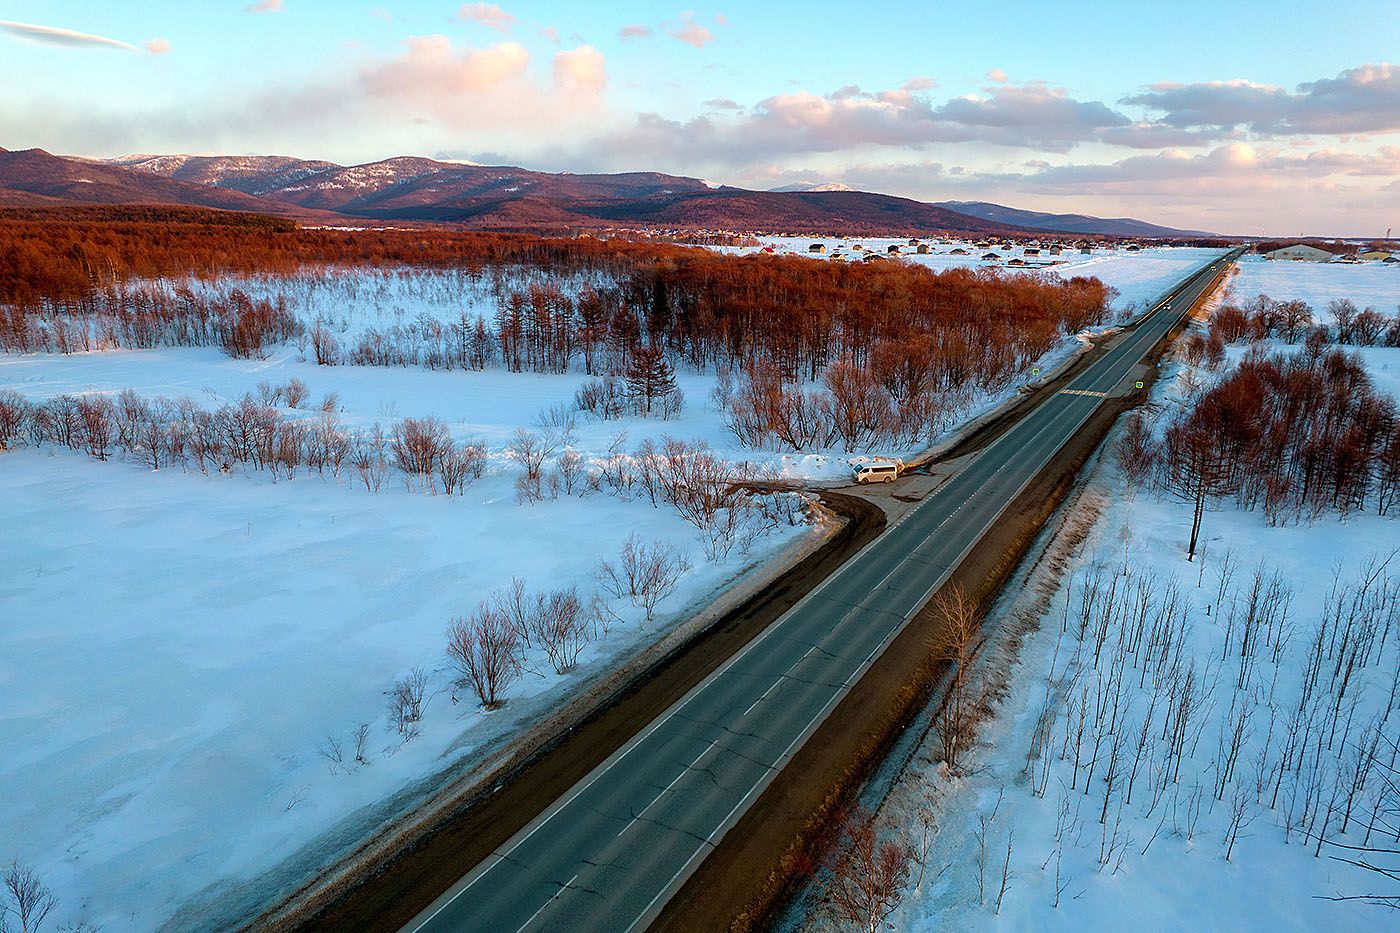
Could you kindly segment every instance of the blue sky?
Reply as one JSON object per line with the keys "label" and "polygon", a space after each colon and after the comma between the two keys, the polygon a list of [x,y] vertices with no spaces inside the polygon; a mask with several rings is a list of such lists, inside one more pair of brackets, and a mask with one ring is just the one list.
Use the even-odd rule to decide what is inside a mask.
{"label": "blue sky", "polygon": [[1376,234],[1400,223],[1400,69],[1386,63],[1400,48],[1400,17],[1385,6],[1339,10],[1308,3],[945,3],[770,2],[670,8],[639,2],[576,3],[276,0],[185,2],[0,2],[0,146],[104,156],[138,152],[276,153],[354,163],[408,153],[577,171],[659,170],[761,188],[796,182],[832,181],[923,199],[983,199],[1046,210],[1135,215],[1169,223],[1238,232]]}

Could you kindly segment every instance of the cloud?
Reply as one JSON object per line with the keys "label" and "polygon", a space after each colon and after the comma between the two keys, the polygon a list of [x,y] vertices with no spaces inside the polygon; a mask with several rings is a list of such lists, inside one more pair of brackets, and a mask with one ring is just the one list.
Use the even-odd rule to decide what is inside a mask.
{"label": "cloud", "polygon": [[[587,45],[555,52],[551,58],[550,80],[544,83],[531,75],[531,54],[519,43],[503,42],[481,48],[457,48],[446,35],[410,37],[399,56],[362,65],[354,80],[366,104],[385,118],[422,118],[441,128],[503,129],[540,132],[595,119],[608,80],[604,54]],[[344,93],[327,88],[314,93],[329,107],[358,107],[359,101],[340,102]],[[298,110],[310,109],[314,104],[304,102],[293,105]]]}
{"label": "cloud", "polygon": [[490,3],[477,2],[462,4],[457,13],[457,18],[464,21],[470,21],[494,30],[503,34],[508,33],[516,21],[515,17],[501,9],[499,5]]}
{"label": "cloud", "polygon": [[999,68],[994,68],[987,71],[985,75],[985,79],[990,82],[1002,84],[1009,82],[1009,78],[1006,72]]}
{"label": "cloud", "polygon": [[0,30],[18,38],[32,42],[68,48],[114,48],[129,51],[142,51],[136,46],[120,40],[75,31],[63,28],[0,20]]}
{"label": "cloud", "polygon": [[639,24],[630,24],[622,27],[618,33],[619,37],[623,39],[640,38],[650,37],[653,33],[652,29],[647,26]]}
{"label": "cloud", "polygon": [[243,8],[245,12],[256,13],[281,12],[283,7],[283,0],[259,0],[249,4]]}
{"label": "cloud", "polygon": [[553,61],[553,75],[554,87],[561,91],[593,99],[599,98],[607,85],[607,77],[605,57],[599,50],[590,46],[580,46],[575,49],[557,52]]}
{"label": "cloud", "polygon": [[977,142],[1064,152],[1081,142],[1097,141],[1107,132],[1130,127],[1132,120],[1100,103],[1075,100],[1063,90],[1035,82],[1001,86],[985,97],[958,98],[939,103],[907,87],[871,92],[849,85],[823,95],[802,92],[774,95],[747,109],[724,115],[706,114],[683,122],[653,113],[639,114],[633,125],[598,139],[590,149],[600,157],[608,151],[625,152],[657,162],[706,160],[719,165],[748,165],[779,156],[852,150],[867,147],[925,147],[940,143]]}
{"label": "cloud", "polygon": [[556,44],[560,42],[560,35],[558,29],[554,27],[540,27],[538,31],[539,35],[547,41]]}
{"label": "cloud", "polygon": [[170,42],[164,38],[156,37],[143,44],[144,48],[151,54],[156,55],[162,55],[168,53],[172,47]]}
{"label": "cloud", "polygon": [[1125,98],[1123,102],[1162,112],[1160,122],[1178,128],[1202,128],[1223,132],[1241,128],[1260,135],[1350,134],[1384,132],[1400,129],[1400,67],[1381,62],[1344,70],[1336,77],[1301,83],[1291,92],[1281,87],[1242,80],[1153,84],[1142,92]]}
{"label": "cloud", "polygon": [[1080,101],[1069,97],[1065,90],[1037,81],[1019,85],[1007,83],[998,87],[987,97],[963,97],[950,100],[934,111],[933,115],[940,121],[973,129],[976,139],[1007,145],[1028,145],[1063,151],[1069,144],[1097,138],[1104,130],[1128,126],[1131,121],[1124,115],[1097,101]]}
{"label": "cloud", "polygon": [[744,109],[740,104],[733,100],[728,98],[712,98],[703,102],[706,107],[717,110],[729,110],[738,111]]}
{"label": "cloud", "polygon": [[1387,146],[1365,153],[1328,148],[1297,154],[1235,141],[1195,155],[1171,148],[1152,155],[1134,156],[1107,164],[1036,165],[1027,173],[979,174],[979,181],[1013,185],[1018,189],[1077,195],[1114,195],[1118,196],[1220,194],[1230,198],[1266,191],[1298,192],[1336,186],[1349,179],[1353,182],[1400,175],[1400,147]]}
{"label": "cloud", "polygon": [[702,48],[715,40],[714,34],[707,28],[693,21],[691,13],[683,13],[679,23],[668,29],[668,35],[682,42],[697,48]]}

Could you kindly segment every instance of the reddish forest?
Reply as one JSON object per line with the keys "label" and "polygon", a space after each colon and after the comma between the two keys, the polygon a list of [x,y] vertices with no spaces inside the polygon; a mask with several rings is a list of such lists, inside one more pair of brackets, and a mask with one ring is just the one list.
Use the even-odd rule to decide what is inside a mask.
{"label": "reddish forest", "polygon": [[[258,357],[273,344],[297,339],[322,364],[396,365],[547,372],[584,371],[601,379],[586,392],[604,412],[624,409],[608,400],[642,355],[660,352],[668,365],[720,371],[719,401],[745,443],[802,449],[843,445],[848,449],[932,435],[974,392],[998,390],[1050,349],[1058,338],[1104,321],[1113,291],[1095,279],[1009,274],[979,269],[930,270],[893,261],[853,264],[768,255],[730,256],[692,247],[589,238],[567,239],[430,230],[348,231],[296,228],[278,220],[212,212],[153,208],[42,216],[22,212],[0,217],[0,301],[0,350],[57,352],[122,347],[218,345],[236,357]],[[504,292],[492,320],[464,315],[456,322],[421,321],[364,334],[348,347],[318,323],[298,321],[277,299],[253,299],[237,289],[210,293],[140,283],[153,276],[262,271],[290,275],[311,267],[446,267],[477,276],[522,268],[549,273],[551,283]],[[554,283],[597,281],[570,294]]]}
{"label": "reddish forest", "polygon": [[1352,301],[1340,300],[1330,303],[1333,324],[1313,324],[1312,309],[1300,301],[1275,302],[1261,296],[1240,307],[1226,304],[1213,315],[1208,333],[1190,337],[1183,350],[1188,362],[1216,367],[1223,363],[1225,343],[1271,338],[1303,344],[1298,350],[1270,353],[1252,348],[1235,368],[1170,417],[1161,438],[1155,438],[1139,415],[1134,415],[1118,445],[1118,460],[1133,485],[1151,480],[1196,506],[1189,552],[1194,555],[1204,508],[1213,500],[1232,498],[1240,509],[1262,509],[1269,524],[1314,517],[1326,510],[1346,512],[1373,508],[1380,515],[1392,514],[1400,497],[1400,419],[1395,400],[1375,389],[1361,358],[1333,345],[1400,345],[1400,315],[1392,319],[1369,308],[1358,311]]}

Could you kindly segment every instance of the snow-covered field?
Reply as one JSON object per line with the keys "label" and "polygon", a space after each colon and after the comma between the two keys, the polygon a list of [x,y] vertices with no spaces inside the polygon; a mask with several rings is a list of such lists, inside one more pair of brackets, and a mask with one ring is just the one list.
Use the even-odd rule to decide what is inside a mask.
{"label": "snow-covered field", "polygon": [[[334,832],[411,801],[433,778],[506,739],[586,681],[658,636],[737,577],[804,533],[789,526],[760,540],[753,553],[706,562],[694,528],[668,508],[600,493],[518,505],[511,487],[518,468],[503,457],[512,433],[554,406],[570,407],[584,376],[360,366],[317,367],[296,348],[283,345],[261,360],[235,360],[210,347],[0,357],[0,385],[37,402],[61,394],[136,392],[145,397],[188,398],[211,409],[296,377],[310,389],[308,419],[331,392],[347,430],[435,415],[459,441],[480,439],[489,450],[488,472],[457,497],[411,492],[394,476],[378,494],[305,471],[292,481],[236,468],[231,475],[148,469],[129,461],[98,462],[71,451],[29,448],[0,454],[0,526],[25,532],[0,536],[0,692],[7,698],[0,716],[0,859],[29,863],[59,896],[58,922],[97,922],[107,930],[153,929],[184,903],[212,904],[233,889],[287,881],[272,872],[296,854],[303,866],[347,840]],[[586,649],[575,672],[558,676],[542,663],[510,688],[505,709],[486,714],[453,680],[444,652],[447,622],[519,575],[533,591],[575,585],[587,596],[599,557],[612,555],[631,533],[681,544],[695,565],[650,624],[633,607]],[[359,282],[331,276],[287,297],[300,316],[325,319],[347,338],[368,329],[491,311],[496,286],[442,276],[376,275]],[[710,401],[713,373],[677,372],[687,405],[674,421],[628,417],[604,423],[580,418],[572,444],[585,459],[602,455],[626,432],[625,449],[663,434],[707,442],[728,459],[750,459],[791,478],[832,479],[847,475],[849,456],[832,451],[795,455],[739,447]],[[427,702],[420,734],[406,743],[389,724],[385,704],[395,681],[419,665],[427,671]],[[1145,264],[1111,284],[1137,288],[1132,301],[1153,296],[1205,259],[1182,251],[1169,259],[1102,257],[1105,263]],[[239,281],[255,299],[279,290],[279,280]],[[1041,362],[1047,368],[1072,353],[1078,342],[1068,337]],[[367,722],[366,763],[354,762],[355,731]],[[965,417],[985,411],[1014,389],[974,400]]]}
{"label": "snow-covered field", "polygon": [[[1192,564],[1185,559],[1193,506],[1147,492],[1131,497],[1110,457],[1098,465],[1080,504],[1103,509],[1086,540],[1068,554],[1068,571],[1057,580],[1043,564],[1020,591],[1025,606],[1047,585],[1038,624],[1019,647],[1019,661],[960,776],[950,777],[929,745],[898,778],[880,817],[917,844],[929,815],[938,823],[918,887],[912,884],[890,922],[895,929],[1082,929],[1377,930],[1393,926],[1393,909],[1345,897],[1399,893],[1391,880],[1348,863],[1358,852],[1316,841],[1320,826],[1333,844],[1395,849],[1396,814],[1393,749],[1400,732],[1395,694],[1400,654],[1400,524],[1371,512],[1269,528],[1261,511],[1241,512],[1228,502],[1206,512],[1202,531],[1205,553]],[[1319,308],[1334,296],[1379,303],[1366,267],[1248,263],[1234,282],[1236,301],[1263,291],[1276,299],[1301,298]],[[1343,661],[1347,639],[1335,629],[1314,649],[1323,619],[1362,624],[1368,602],[1375,606],[1376,639],[1353,668]],[[1173,614],[1176,665],[1159,663],[1134,635],[1140,606],[1149,629]],[[1396,392],[1400,348],[1369,348],[1361,351],[1380,388]],[[1241,646],[1255,578],[1272,621],[1247,651]],[[1176,407],[1187,384],[1182,363],[1169,363],[1154,395],[1160,406]],[[1381,761],[1349,804],[1349,776],[1377,734]],[[1174,717],[1189,694],[1194,714],[1182,726],[1179,773],[1171,752]],[[1293,727],[1302,730],[1309,752],[1281,767]],[[1303,701],[1315,649],[1322,657],[1316,692]],[[1385,564],[1366,597],[1353,604],[1361,580]],[[1104,613],[1109,585],[1117,588],[1118,615]],[[1091,588],[1100,593],[1083,629],[1080,620]],[[1363,855],[1393,869],[1394,856]],[[1116,720],[1118,741],[1105,729]]]}
{"label": "snow-covered field", "polygon": [[[920,241],[930,245],[931,253],[919,254],[903,239],[865,238],[861,239],[763,237],[759,246],[732,250],[748,254],[769,247],[780,254],[807,255],[828,261],[837,250],[849,261],[866,254],[852,251],[858,243],[868,252],[886,256],[889,246],[901,247],[900,261],[926,266],[936,271],[961,267],[986,268],[1005,268],[1008,260],[1022,258],[1030,265],[1044,263],[1031,270],[1050,273],[1067,279],[1077,276],[1093,276],[1120,291],[1114,306],[1121,310],[1130,306],[1139,308],[1177,283],[1192,271],[1224,252],[1220,249],[1189,247],[1148,247],[1137,251],[1096,249],[1086,256],[1068,248],[1059,256],[1024,256],[1024,247],[1016,246],[1008,250],[995,246],[977,250],[972,243],[940,243],[930,240]],[[808,245],[824,242],[827,252],[809,255]],[[997,253],[1001,258],[994,261],[979,258],[988,251]],[[951,255],[954,248],[966,249],[967,255]],[[1022,267],[1009,267],[1012,272]]]}
{"label": "snow-covered field", "polygon": [[[215,350],[181,349],[0,359],[0,388],[15,387],[36,401],[61,392],[114,392],[129,385],[145,395],[188,396],[210,407],[254,390],[257,381],[304,376],[314,399],[338,391],[348,428],[438,414],[459,438],[483,437],[491,451],[487,474],[458,498],[407,490],[394,476],[373,496],[348,475],[339,482],[310,473],[274,482],[264,473],[153,472],[130,461],[99,462],[68,450],[22,449],[0,454],[0,526],[24,533],[0,535],[0,607],[0,691],[7,697],[0,718],[0,833],[4,856],[32,865],[60,897],[60,921],[91,920],[110,930],[150,929],[211,885],[252,883],[347,818],[461,762],[559,704],[570,690],[665,631],[735,578],[804,533],[790,525],[720,562],[706,561],[694,529],[668,507],[599,493],[517,505],[511,484],[520,469],[500,456],[509,433],[549,405],[570,401],[579,378],[306,365],[284,355],[268,361],[232,361]],[[520,575],[532,592],[575,585],[586,599],[600,557],[612,557],[631,534],[682,546],[694,565],[651,623],[625,602],[613,606],[622,617],[585,649],[576,672],[558,676],[542,659],[509,689],[505,709],[487,714],[454,680],[445,653],[447,622]],[[632,431],[627,450],[647,436],[717,434],[700,392],[687,422],[631,421],[581,429],[577,446],[587,457],[621,427]],[[418,665],[427,671],[427,699],[420,735],[405,743],[387,720],[386,699],[396,680]],[[354,763],[354,731],[368,722],[367,764]],[[333,743],[343,750],[340,764],[321,753]]]}
{"label": "snow-covered field", "polygon": [[1243,302],[1263,293],[1277,301],[1296,299],[1307,301],[1321,319],[1325,319],[1326,306],[1331,300],[1350,299],[1360,308],[1371,306],[1386,314],[1394,314],[1400,304],[1400,264],[1362,263],[1321,263],[1265,260],[1256,256],[1248,256],[1237,264],[1237,273],[1229,280],[1236,302]]}

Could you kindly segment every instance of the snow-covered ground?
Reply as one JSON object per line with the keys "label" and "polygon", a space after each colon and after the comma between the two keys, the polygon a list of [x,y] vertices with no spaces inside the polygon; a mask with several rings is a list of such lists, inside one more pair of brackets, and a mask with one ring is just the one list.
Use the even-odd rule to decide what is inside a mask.
{"label": "snow-covered ground", "polygon": [[[932,251],[921,255],[903,239],[875,238],[808,238],[762,237],[759,246],[734,248],[733,252],[750,253],[769,248],[780,254],[799,255],[828,260],[838,251],[849,262],[871,252],[885,256],[890,246],[901,248],[900,261],[925,266],[936,271],[958,267],[1001,268],[1047,272],[1067,279],[1077,276],[1092,276],[1119,290],[1116,308],[1140,307],[1186,277],[1189,273],[1224,252],[1214,248],[1153,246],[1136,251],[1096,249],[1086,255],[1067,248],[1058,256],[1050,256],[1042,250],[1039,256],[1024,256],[1024,247],[1016,246],[1008,250],[997,245],[978,250],[971,242],[941,242],[931,239],[921,239]],[[807,248],[814,243],[825,243],[826,253],[809,254]],[[1027,262],[1027,267],[1006,267],[1006,262],[1017,257]],[[997,252],[999,260],[984,260],[980,257],[987,252]],[[967,255],[952,255],[953,249],[964,249]],[[866,252],[854,252],[855,245],[863,246]]]}
{"label": "snow-covered ground", "polygon": [[1332,300],[1351,299],[1359,309],[1371,306],[1386,314],[1394,314],[1400,304],[1400,264],[1362,263],[1322,263],[1266,260],[1257,256],[1248,256],[1235,265],[1238,272],[1229,280],[1236,302],[1243,302],[1263,293],[1277,301],[1297,299],[1309,302],[1320,319],[1325,319],[1326,305]]}
{"label": "snow-covered ground", "polygon": [[[489,473],[456,498],[408,491],[393,478],[379,494],[307,473],[275,483],[264,473],[207,476],[32,448],[0,453],[0,526],[25,532],[0,537],[0,690],[7,699],[0,717],[0,859],[30,863],[60,897],[59,922],[90,921],[110,930],[151,929],[192,898],[207,904],[234,886],[286,880],[266,875],[291,854],[326,844],[327,834],[396,797],[402,804],[433,777],[518,730],[580,683],[651,640],[750,567],[804,533],[792,526],[761,540],[755,552],[707,563],[693,528],[668,509],[602,494],[517,505],[503,451],[516,427],[529,427],[545,408],[570,405],[585,376],[313,365],[295,347],[278,347],[264,360],[233,360],[211,347],[60,355],[0,356],[0,384],[37,401],[64,393],[136,391],[145,397],[189,398],[210,409],[296,376],[310,388],[309,409],[334,392],[347,429],[436,415],[458,440],[481,439],[491,452]],[[681,543],[695,565],[650,625],[634,609],[587,649],[576,673],[527,675],[511,688],[505,709],[486,714],[460,689],[454,704],[444,634],[448,622],[518,574],[533,591],[576,584],[586,594],[599,557],[614,554],[632,532]],[[299,315],[329,319],[344,336],[425,317],[444,322],[494,309],[495,286],[442,275],[369,275],[363,282],[334,276],[302,282],[288,300]],[[602,455],[624,430],[627,449],[661,434],[706,441],[728,459],[751,459],[788,476],[831,480],[847,475],[849,456],[832,451],[793,455],[739,447],[709,400],[713,374],[678,372],[687,405],[675,421],[630,417],[603,423],[580,417],[573,446],[585,457]],[[406,743],[387,725],[386,698],[396,680],[420,664],[428,672],[428,699],[420,735]],[[1204,259],[1184,252],[1169,271],[1140,267],[1138,300],[1157,293]],[[255,299],[276,294],[280,279],[238,281]],[[367,765],[353,763],[354,730],[368,722]],[[1072,353],[1078,341],[1067,337],[1040,364],[1048,368]],[[967,417],[985,411],[1014,389],[974,400]],[[320,751],[341,747],[340,765]]]}
{"label": "snow-covered ground", "polygon": [[[0,454],[0,526],[20,533],[0,534],[0,691],[6,698],[0,717],[0,857],[31,864],[60,897],[59,921],[92,920],[109,930],[150,929],[209,886],[251,883],[346,819],[462,761],[559,704],[569,690],[665,631],[735,578],[805,532],[790,525],[717,563],[706,560],[694,529],[669,508],[601,493],[517,505],[512,486],[518,468],[500,456],[508,434],[546,406],[570,400],[578,378],[346,367],[320,369],[289,359],[233,362],[212,349],[0,358],[0,383],[38,400],[65,391],[114,392],[124,387],[215,405],[253,390],[257,381],[304,376],[314,396],[339,391],[348,427],[437,413],[459,437],[484,437],[492,454],[487,474],[458,498],[408,491],[394,477],[374,496],[348,476],[339,483],[307,472],[275,483],[265,473],[202,474],[166,468],[154,473],[129,461],[97,462],[73,451],[27,448]],[[558,676],[543,660],[510,689],[505,709],[486,714],[469,691],[454,690],[445,651],[447,623],[519,575],[533,592],[575,585],[586,599],[600,557],[612,557],[633,533],[678,544],[695,565],[650,624],[629,604],[613,606],[624,617],[585,649],[576,672]],[[397,679],[416,666],[426,668],[428,698],[420,735],[405,743],[388,723],[385,698]],[[688,422],[632,421],[629,449],[646,436],[704,434],[703,400]],[[584,428],[578,444],[585,456],[619,427]],[[368,722],[367,764],[355,765],[353,732]],[[333,741],[344,751],[341,765],[319,752]]]}
{"label": "snow-covered ground", "polygon": [[[1375,776],[1358,795],[1345,834],[1340,831],[1344,801],[1332,795],[1337,774],[1353,767],[1373,728],[1392,767],[1400,707],[1390,711],[1400,658],[1400,526],[1394,516],[1326,514],[1315,522],[1269,527],[1261,511],[1241,512],[1230,503],[1210,508],[1203,523],[1204,555],[1186,562],[1192,505],[1152,494],[1124,495],[1124,480],[1106,456],[1099,463],[1079,505],[1102,510],[1084,542],[1066,553],[1068,571],[1057,579],[1048,563],[1038,567],[1017,594],[1025,607],[1044,594],[1005,694],[997,700],[961,776],[949,777],[930,745],[897,779],[880,818],[919,844],[922,813],[938,822],[919,888],[912,887],[890,921],[894,929],[1080,929],[1378,930],[1394,924],[1391,908],[1336,897],[1396,892],[1393,882],[1333,857],[1355,855],[1307,835],[1308,787],[1317,780],[1310,819],[1334,842],[1362,846],[1383,785]],[[1279,760],[1308,675],[1309,656],[1334,585],[1355,587],[1370,569],[1388,560],[1389,589],[1376,595],[1387,634],[1350,674],[1335,736],[1315,722],[1308,734],[1323,742],[1280,781]],[[1248,263],[1235,281],[1236,301],[1263,291],[1276,299],[1301,298],[1319,307],[1334,296],[1366,303],[1366,267]],[[1149,621],[1176,590],[1180,666],[1167,675],[1134,638],[1136,610],[1125,604],[1105,628],[1102,655],[1095,656],[1097,623],[1079,630],[1086,590],[1094,579],[1124,600],[1146,592]],[[1256,572],[1279,585],[1278,617],[1249,653],[1241,650],[1242,623]],[[1186,724],[1178,779],[1165,777],[1174,704],[1184,670],[1193,670],[1196,713]],[[1342,638],[1334,632],[1324,652],[1316,709],[1330,708],[1338,688]],[[1400,348],[1361,350],[1380,388],[1396,392]],[[1167,363],[1154,396],[1162,407],[1178,406],[1187,383],[1181,363]],[[1125,721],[1118,747],[1095,723]],[[1237,726],[1240,750],[1231,771],[1221,778]],[[1368,844],[1394,847],[1393,808],[1389,834]],[[1104,777],[1119,758],[1113,793]],[[989,651],[1004,650],[1006,642],[994,634]],[[1140,735],[1147,749],[1134,767]],[[1348,602],[1342,624],[1358,612]]]}

